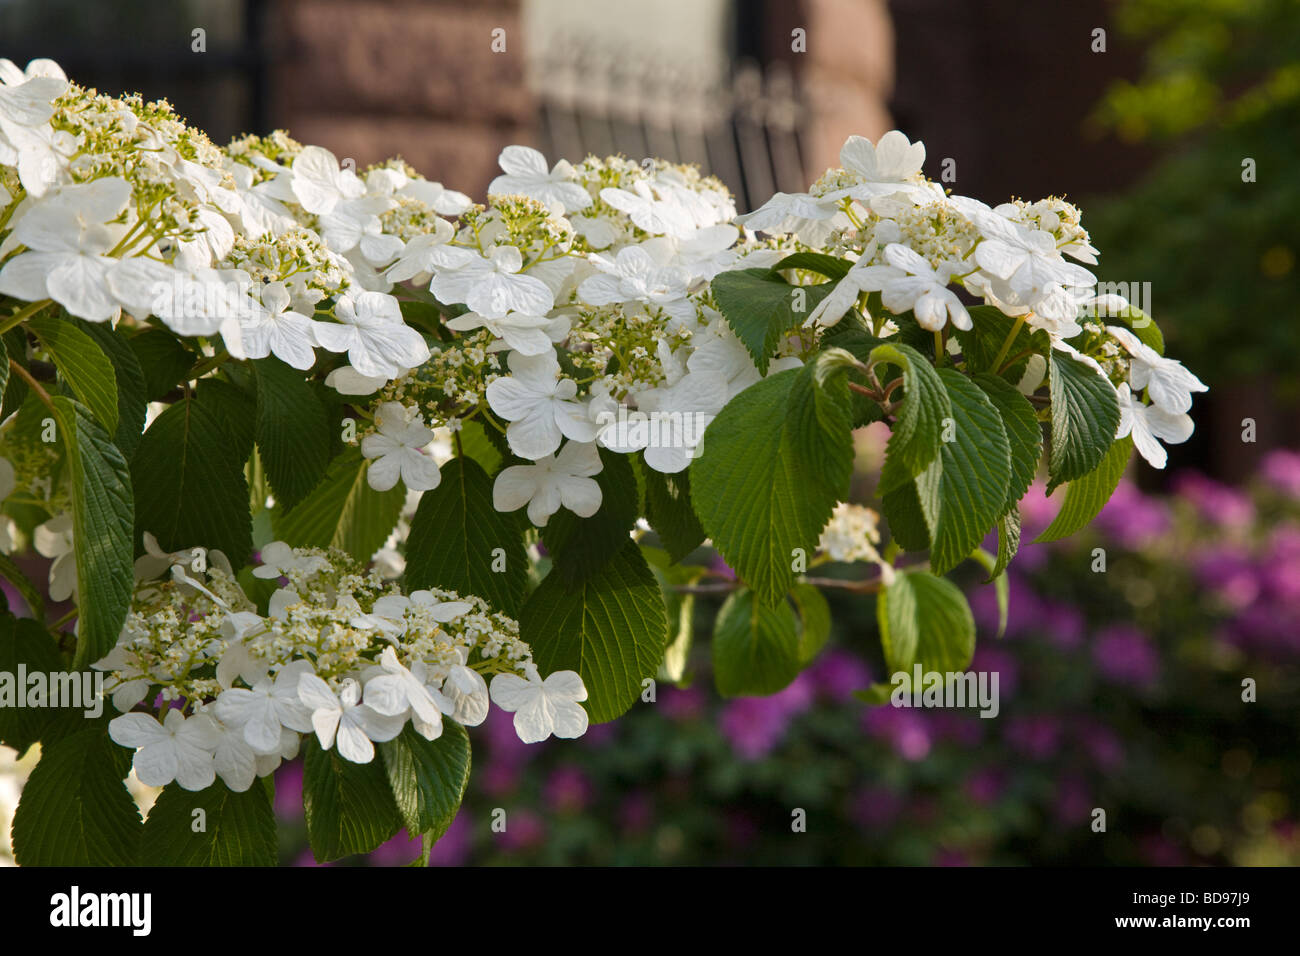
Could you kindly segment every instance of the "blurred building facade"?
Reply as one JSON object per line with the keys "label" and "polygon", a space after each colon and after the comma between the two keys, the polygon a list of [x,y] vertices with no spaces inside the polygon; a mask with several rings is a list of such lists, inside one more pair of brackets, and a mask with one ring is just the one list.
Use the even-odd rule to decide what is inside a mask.
{"label": "blurred building facade", "polygon": [[1134,57],[1112,47],[1105,55],[1091,52],[1091,30],[1107,22],[1104,0],[1083,0],[1067,5],[1001,0],[655,0],[198,0],[123,0],[107,5],[76,0],[0,0],[0,54],[15,59],[53,55],[79,80],[111,91],[132,90],[167,98],[220,142],[242,131],[281,127],[363,165],[398,153],[428,176],[478,196],[495,173],[495,156],[509,142],[530,143],[554,159],[613,153],[694,162],[723,179],[747,208],[777,190],[800,190],[835,162],[840,145],[853,132],[873,137],[896,125],[928,144],[932,167],[947,157],[956,160],[958,190],[996,201],[1019,189],[1043,195],[1109,189],[1132,178],[1144,164],[1141,154],[1087,138],[1080,122],[1109,80],[1130,67]]}
{"label": "blurred building facade", "polygon": [[725,180],[747,208],[777,190],[801,190],[833,161],[849,132],[877,135],[887,129],[892,74],[892,37],[884,0],[812,0],[745,2],[734,0],[665,0],[651,4],[626,0],[488,0],[469,6],[449,0],[277,0],[266,35],[272,114],[301,138],[325,144],[362,164],[398,152],[427,175],[479,194],[494,173],[496,155],[508,142],[530,142],[553,159],[622,153],[632,158],[658,157],[697,164]]}
{"label": "blurred building facade", "polygon": [[[1115,30],[1111,0],[1081,0],[1068,4],[1001,0],[548,0],[116,0],[0,0],[0,55],[22,62],[37,56],[55,57],[78,81],[112,92],[127,90],[167,99],[220,143],[241,132],[287,128],[298,139],[326,146],[361,167],[395,154],[446,185],[482,198],[502,146],[518,142],[539,147],[551,161],[618,152],[637,160],[652,156],[697,164],[729,185],[743,211],[778,191],[800,191],[833,164],[847,135],[876,137],[894,126],[927,143],[927,171],[953,189],[991,202],[1061,194],[1079,203],[1127,188],[1152,163],[1151,153],[1093,133],[1086,119],[1110,82],[1138,72],[1140,50],[1126,48]],[[1259,394],[1211,394],[1209,422],[1172,459],[1235,475],[1251,467],[1255,456],[1241,456],[1236,424],[1249,412],[1278,442],[1294,430]],[[1158,284],[1152,305],[1157,316],[1177,305],[1161,303]]]}

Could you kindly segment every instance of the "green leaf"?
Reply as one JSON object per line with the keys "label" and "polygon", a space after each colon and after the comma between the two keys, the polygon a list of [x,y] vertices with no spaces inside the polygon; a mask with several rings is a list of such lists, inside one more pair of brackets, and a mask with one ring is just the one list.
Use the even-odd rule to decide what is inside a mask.
{"label": "green leaf", "polygon": [[962,672],[968,667],[974,653],[975,627],[971,612],[962,592],[949,581],[924,571],[909,571],[896,574],[893,581],[880,591],[877,604],[877,618],[887,667],[891,675],[900,672],[911,674],[914,664],[921,663],[923,672]]}
{"label": "green leaf", "polygon": [[[995,306],[975,306],[967,308],[973,322],[970,330],[953,330],[962,350],[969,371],[998,373],[993,364],[1018,320],[1003,313]],[[1011,345],[1006,348],[1002,364],[1029,349],[1045,356],[1050,349],[1050,341],[1045,331],[1033,329],[1022,323]],[[1000,374],[1006,375],[1011,381],[1018,381],[1023,374],[1028,355],[1016,360]]]}
{"label": "green leaf", "polygon": [[830,282],[813,286],[792,286],[774,271],[767,269],[744,269],[719,273],[711,285],[715,300],[725,319],[752,357],[760,373],[766,375],[771,357],[784,334],[800,326],[834,284]]}
{"label": "green leaf", "polygon": [[368,464],[355,447],[342,454],[331,463],[324,478],[303,501],[287,512],[277,508],[273,520],[276,536],[292,546],[342,549],[360,561],[367,562],[381,548],[399,519],[405,500],[405,491],[399,486],[382,493],[370,488],[366,475]]}
{"label": "green leaf", "polygon": [[1000,414],[980,388],[959,372],[944,368],[937,373],[948,396],[951,416],[941,429],[941,452],[912,483],[897,485],[896,473],[903,470],[896,459],[886,459],[880,485],[896,485],[882,496],[882,506],[896,540],[908,551],[930,547],[930,565],[936,573],[944,573],[969,556],[1004,509],[1011,472],[1010,450]]}
{"label": "green leaf", "polygon": [[15,858],[20,866],[134,866],[142,828],[139,810],[123,782],[130,769],[130,752],[110,741],[102,722],[42,747],[42,755],[25,786],[13,820],[12,836]]}
{"label": "green leaf", "polygon": [[402,818],[389,784],[381,752],[368,764],[355,764],[340,756],[336,750],[322,751],[313,736],[305,738],[305,755],[303,779],[303,801],[309,841],[313,854],[318,862],[335,860],[348,855],[370,852],[393,836],[402,825]]}
{"label": "green leaf", "polygon": [[982,548],[978,548],[970,556],[989,572],[989,579],[985,582],[994,584],[999,614],[999,621],[996,635],[999,639],[1005,632],[1008,618],[1009,604],[1009,582],[1004,570],[1005,566],[998,568],[998,559]]}
{"label": "green leaf", "polygon": [[705,570],[697,566],[683,566],[674,562],[666,550],[641,544],[642,553],[659,583],[667,612],[668,631],[664,659],[659,669],[658,678],[681,685],[687,680],[686,675],[694,634],[695,594],[677,590],[678,585],[694,585]]}
{"label": "green leaf", "polygon": [[917,350],[902,344],[885,343],[875,347],[870,354],[871,363],[889,363],[902,368],[904,396],[887,447],[887,458],[896,461],[896,467],[882,473],[878,492],[882,495],[904,484],[908,478],[919,476],[939,452],[944,420],[952,415],[948,393],[933,366]]}
{"label": "green leaf", "polygon": [[480,597],[497,610],[517,617],[526,581],[528,560],[519,524],[512,516],[498,513],[492,505],[492,481],[476,461],[463,457],[450,460],[442,469],[439,487],[424,493],[412,522],[405,550],[406,563],[405,584],[408,591],[435,586]]}
{"label": "green leaf", "polygon": [[981,388],[1000,414],[1009,445],[1011,460],[1011,472],[1004,510],[1012,508],[1024,496],[1035,476],[1042,451],[1042,429],[1031,404],[1016,388],[1002,378],[984,372],[973,376],[973,381]]}
{"label": "green leaf", "polygon": [[322,478],[329,463],[332,433],[326,411],[301,373],[275,358],[266,358],[251,362],[257,383],[256,416],[256,439],[262,463],[275,498],[288,510],[303,499]]}
{"label": "green leaf", "polygon": [[801,667],[807,665],[821,650],[829,639],[831,628],[831,616],[829,607],[825,597],[817,587],[804,582],[799,582],[792,588],[791,597],[799,613],[800,625],[798,656]]}
{"label": "green leaf", "polygon": [[245,463],[253,453],[257,420],[255,399],[252,394],[234,383],[213,377],[206,377],[197,383],[195,392],[198,402],[209,411],[221,424],[231,444],[230,458]]}
{"label": "green leaf", "polygon": [[12,747],[21,754],[40,737],[45,727],[59,712],[48,707],[18,707],[18,695],[26,696],[28,687],[19,681],[19,666],[29,675],[37,672],[47,674],[63,670],[63,659],[52,635],[34,619],[17,619],[9,613],[0,616],[0,743]]}
{"label": "green leaf", "polygon": [[1122,477],[1132,450],[1132,438],[1127,436],[1114,442],[1098,466],[1091,472],[1067,484],[1062,505],[1051,524],[1035,539],[1035,543],[1049,542],[1070,536],[1084,527],[1095,517],[1110,498]]}
{"label": "green leaf", "polygon": [[553,514],[542,531],[542,538],[554,562],[555,571],[571,583],[590,577],[601,569],[625,547],[639,512],[636,480],[629,457],[600,447],[602,471],[594,477],[602,492],[601,506],[593,516],[583,518],[564,508]]}
{"label": "green leaf", "polygon": [[19,327],[0,336],[0,346],[3,346],[5,383],[3,393],[3,399],[0,405],[0,422],[8,419],[10,415],[21,408],[29,392],[29,388],[22,376],[10,375],[10,360],[26,365],[27,341],[26,333]]}
{"label": "green leaf", "polygon": [[115,370],[117,397],[118,425],[112,439],[129,461],[140,440],[146,419],[147,403],[145,379],[135,352],[121,333],[113,330],[106,324],[97,324],[77,320],[77,326],[94,340],[110,360]]}
{"label": "green leaf", "polygon": [[663,661],[660,668],[659,677],[680,685],[685,679],[694,637],[694,619],[695,595],[688,593],[677,596],[675,601],[667,602],[669,629]]}
{"label": "green leaf", "polygon": [[712,654],[714,679],[718,692],[725,697],[769,695],[783,689],[797,676],[801,668],[799,632],[793,608],[786,600],[774,607],[765,606],[746,588],[732,593],[719,611],[714,627]]}
{"label": "green leaf", "polygon": [[166,552],[196,547],[221,550],[236,568],[245,563],[252,550],[249,492],[238,448],[218,416],[198,399],[184,398],[166,409],[148,428],[133,459],[130,473],[135,486],[136,533],[151,532]]}
{"label": "green leaf", "polygon": [[27,328],[35,334],[50,355],[59,373],[77,397],[91,412],[107,433],[112,434],[118,427],[118,407],[117,380],[112,363],[96,342],[73,322],[55,316],[39,316],[27,321]]}
{"label": "green leaf", "polygon": [[[9,385],[10,372],[9,355],[4,336],[0,336],[0,394],[6,393]],[[2,414],[0,414],[0,422],[8,417],[9,411],[7,407],[9,402],[4,402],[5,408]]]}
{"label": "green leaf", "polygon": [[67,454],[71,478],[79,618],[77,649],[73,665],[80,669],[108,653],[116,643],[130,605],[134,581],[132,535],[133,521],[132,478],[122,454],[83,406],[61,395],[53,398],[54,411]]}
{"label": "green leaf", "polygon": [[820,253],[800,252],[785,257],[770,268],[772,272],[780,272],[793,269],[817,273],[833,280],[843,279],[853,265],[849,260]]}
{"label": "green leaf", "polygon": [[1052,429],[1048,488],[1049,494],[1061,483],[1082,477],[1095,469],[1112,445],[1120,418],[1117,394],[1111,383],[1093,367],[1053,348],[1049,358]]}
{"label": "green leaf", "polygon": [[990,574],[990,581],[1003,573],[1018,551],[1021,537],[1021,515],[1018,507],[1013,506],[1008,512],[999,518],[998,525],[998,551],[995,565]]}
{"label": "green leaf", "polygon": [[610,721],[628,710],[641,693],[643,680],[654,677],[664,653],[667,623],[659,585],[636,544],[629,541],[616,556],[593,575],[574,584],[552,571],[525,602],[519,617],[521,637],[532,649],[535,661],[543,677],[557,670],[574,670],[581,676],[590,696],[584,704],[593,723]]}
{"label": "green leaf", "polygon": [[664,474],[647,467],[644,471],[646,487],[646,518],[659,537],[672,561],[679,561],[700,546],[706,537],[705,531],[693,509],[691,502],[689,470],[674,474]]}
{"label": "green leaf", "polygon": [[27,605],[31,617],[41,622],[45,617],[45,603],[41,589],[34,585],[8,555],[0,554],[0,576],[6,579],[19,593]]}
{"label": "green leaf", "polygon": [[769,376],[737,395],[710,424],[704,437],[702,454],[690,465],[693,508],[723,557],[766,604],[774,606],[783,600],[794,582],[795,548],[812,553],[836,503],[847,496],[853,461],[851,412],[843,366],[830,370],[815,364]]}
{"label": "green leaf", "polygon": [[[944,574],[971,554],[1004,509],[1011,470],[1010,449],[999,413],[979,387],[954,369],[941,369],[938,373],[949,395],[952,417],[951,441],[943,441],[939,457],[916,479],[918,496],[931,531],[930,565],[936,574]],[[929,509],[937,502],[937,513]]]}
{"label": "green leaf", "polygon": [[231,792],[221,780],[199,792],[188,791],[175,784],[166,785],[149,813],[143,832],[143,841],[149,866],[275,866],[278,861],[276,822],[268,790],[260,780],[243,793]]}
{"label": "green leaf", "polygon": [[871,706],[881,706],[890,702],[890,698],[894,688],[891,684],[878,682],[865,689],[856,691],[852,694],[855,698]]}
{"label": "green leaf", "polygon": [[463,423],[458,435],[459,455],[474,459],[488,475],[494,476],[503,464],[505,458],[488,436],[488,431],[495,431],[475,419]]}
{"label": "green leaf", "polygon": [[425,740],[409,722],[398,737],[379,745],[390,787],[405,829],[411,834],[425,834],[431,842],[439,839],[453,821],[459,809],[469,780],[471,763],[470,741],[465,728],[445,717],[441,735],[433,741]]}
{"label": "green leaf", "polygon": [[129,343],[136,355],[144,375],[146,399],[151,402],[162,400],[183,380],[199,358],[198,354],[188,348],[173,334],[163,329],[151,329],[130,338]]}
{"label": "green leaf", "polygon": [[[847,317],[832,327],[823,335],[822,344],[825,349],[842,348],[863,364],[868,361],[871,351],[883,341],[871,335],[869,331],[852,328]],[[850,396],[853,410],[853,427],[857,429],[881,420],[884,414],[880,405],[873,399],[859,391],[853,391]],[[857,368],[853,368],[848,371],[850,381],[865,388],[870,386],[870,381],[864,372]]]}
{"label": "green leaf", "polygon": [[1153,319],[1141,309],[1131,305],[1128,309],[1122,312],[1118,316],[1137,336],[1144,343],[1160,354],[1164,354],[1165,345],[1163,335],[1161,331]]}
{"label": "green leaf", "polygon": [[[906,478],[904,483],[881,495],[881,511],[888,525],[892,539],[903,551],[917,552],[927,550],[930,546],[930,528],[919,498],[916,482]],[[901,466],[886,459],[882,472],[882,484],[888,472],[894,469],[904,470]],[[927,500],[926,508],[932,515],[938,512],[938,501]],[[934,487],[926,490],[933,492]]]}
{"label": "green leaf", "polygon": [[827,348],[835,347],[844,349],[861,362],[869,361],[872,350],[885,341],[872,335],[868,329],[855,327],[847,321],[848,317],[823,332],[822,345]]}

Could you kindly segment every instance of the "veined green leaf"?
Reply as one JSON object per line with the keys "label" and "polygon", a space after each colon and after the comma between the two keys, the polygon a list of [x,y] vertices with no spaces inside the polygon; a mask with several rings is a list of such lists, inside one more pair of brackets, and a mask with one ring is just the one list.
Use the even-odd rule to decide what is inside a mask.
{"label": "veined green leaf", "polygon": [[293,546],[343,549],[359,561],[367,562],[383,545],[398,522],[406,496],[401,486],[378,493],[369,487],[366,474],[368,463],[355,447],[342,454],[331,463],[324,478],[303,501],[287,512],[277,508],[273,516],[273,527],[278,538]]}
{"label": "veined green leaf", "polygon": [[[982,548],[978,548],[970,556],[989,572],[990,578],[985,582],[994,584],[999,614],[999,620],[996,636],[1000,638],[1005,632],[1008,619],[1009,605],[1009,582],[1004,571],[1005,566],[999,569],[999,559]],[[1001,529],[1002,518],[998,524]]]}
{"label": "veined green leaf", "polygon": [[589,695],[585,705],[592,722],[601,723],[622,715],[639,697],[644,679],[654,677],[664,653],[667,626],[664,604],[658,584],[636,544],[629,540],[620,552],[593,575],[573,583],[552,571],[526,600],[519,616],[521,638],[531,646],[537,667],[543,676],[558,670],[575,670],[582,678]]}
{"label": "veined green leaf", "polygon": [[647,467],[644,471],[646,488],[646,518],[660,538],[672,560],[679,561],[700,546],[706,537],[705,531],[693,509],[691,502],[689,471],[673,474],[663,474]]}
{"label": "veined green leaf", "polygon": [[409,722],[399,736],[379,745],[388,779],[402,822],[408,833],[425,835],[432,841],[439,839],[453,821],[460,807],[470,776],[471,757],[469,737],[464,728],[448,718],[444,718],[441,736],[431,741],[424,739]]}
{"label": "veined green leaf", "polygon": [[140,441],[146,419],[147,403],[144,373],[140,366],[135,352],[121,332],[113,330],[106,325],[77,320],[77,326],[96,342],[113,365],[117,396],[118,424],[112,438],[128,461]]}
{"label": "veined green leaf", "polygon": [[829,282],[812,286],[792,286],[773,270],[752,268],[719,273],[711,285],[715,300],[726,321],[749,352],[760,372],[765,375],[771,358],[784,334],[800,326],[835,283]]}
{"label": "veined green leaf", "polygon": [[[64,670],[64,661],[50,632],[35,620],[15,618],[11,613],[0,614],[0,673],[13,682],[13,693],[26,695],[27,687],[17,685],[17,675],[21,665],[28,674],[41,673],[48,674]],[[60,711],[50,707],[19,707],[0,692],[0,743],[14,748],[21,755],[39,739],[45,727]]]}
{"label": "veined green leaf", "polygon": [[1012,508],[1021,500],[1034,479],[1042,452],[1042,429],[1031,404],[1014,386],[997,376],[982,373],[973,376],[973,381],[981,388],[1000,414],[1009,444],[1011,472],[1004,510]]}
{"label": "veined green leaf", "polygon": [[334,860],[349,855],[369,852],[392,837],[402,825],[402,818],[389,785],[382,752],[376,754],[375,759],[365,764],[352,763],[338,754],[337,750],[322,751],[313,736],[308,736],[304,742],[303,800],[309,840],[313,854],[319,863]]}
{"label": "veined green leaf", "polygon": [[768,695],[783,689],[797,676],[801,668],[799,632],[793,608],[784,600],[775,607],[764,606],[747,588],[732,593],[719,611],[712,640],[713,673],[718,692],[725,697]]}
{"label": "veined green leaf", "polygon": [[145,392],[147,401],[160,401],[179,384],[199,359],[198,354],[185,346],[177,337],[167,330],[154,328],[130,337],[129,344],[136,355],[145,379]]}
{"label": "veined green leaf", "polygon": [[937,372],[921,354],[909,346],[887,342],[874,348],[870,354],[871,361],[896,365],[902,369],[904,395],[887,448],[887,459],[894,459],[897,466],[887,472],[882,471],[879,493],[883,495],[923,472],[940,450],[944,421],[952,416],[950,398]]}
{"label": "veined green leaf", "polygon": [[1052,429],[1048,493],[1061,483],[1079,478],[1094,470],[1113,444],[1120,417],[1116,390],[1097,369],[1054,348],[1049,357]]}
{"label": "veined green leaf", "polygon": [[[940,454],[916,479],[918,495],[931,532],[930,565],[936,574],[943,574],[965,559],[979,544],[1005,507],[1011,467],[1011,454],[1000,414],[980,388],[964,375],[952,369],[941,369],[938,373],[949,395],[953,427],[946,430]],[[937,503],[937,513],[929,510]]]}
{"label": "veined green leaf", "polygon": [[131,475],[134,482],[137,536],[148,530],[154,535],[167,552],[196,547],[221,549],[234,567],[242,566],[252,551],[249,493],[241,457],[222,422],[201,399],[185,398],[168,407],[148,428],[132,461]]}
{"label": "veined green leaf", "polygon": [[77,650],[73,667],[83,668],[109,652],[116,643],[130,605],[133,586],[133,482],[125,460],[106,432],[84,407],[67,397],[53,397],[55,417],[67,452],[72,488],[73,530],[79,614]]}
{"label": "veined green leaf", "polygon": [[15,857],[20,866],[135,866],[142,828],[139,810],[123,782],[130,770],[130,752],[112,742],[107,735],[105,723],[98,723],[42,747],[42,756],[26,783],[14,817],[12,834]]}
{"label": "veined green leaf", "polygon": [[778,272],[793,269],[816,273],[833,280],[843,279],[853,265],[849,260],[821,253],[799,252],[787,256],[771,267],[771,271]]}
{"label": "veined green leaf", "polygon": [[975,631],[973,616],[962,592],[949,581],[924,571],[897,572],[892,582],[882,589],[878,597],[877,616],[886,663],[890,673],[912,673],[914,663],[920,663],[924,672],[962,672],[969,666],[974,651]]}
{"label": "veined green leaf", "polygon": [[799,659],[801,667],[811,662],[826,644],[829,638],[831,629],[831,617],[829,605],[821,591],[813,585],[805,582],[799,582],[792,588],[791,597],[799,613]]}
{"label": "veined green leaf", "polygon": [[[143,830],[143,845],[147,847],[149,865],[162,866],[275,866],[278,861],[276,822],[268,792],[259,779],[246,792],[234,793],[221,780],[200,792],[187,791],[176,784],[166,786],[150,811]],[[195,828],[196,812],[201,812],[202,828]]]}
{"label": "veined green leaf", "polygon": [[117,382],[113,364],[94,340],[71,321],[54,316],[38,316],[27,321],[27,328],[34,333],[49,353],[60,374],[77,397],[91,412],[109,435],[116,431],[118,424],[118,405]]}
{"label": "veined green leaf", "polygon": [[851,410],[844,370],[821,369],[815,364],[774,374],[738,394],[710,424],[704,438],[702,454],[691,464],[690,477],[694,509],[721,554],[763,601],[772,607],[784,600],[795,579],[796,548],[811,554],[836,503],[847,496],[853,461]]}
{"label": "veined green leaf", "polygon": [[602,470],[594,478],[603,493],[600,508],[594,515],[584,518],[564,508],[552,515],[542,532],[542,538],[554,562],[554,571],[573,583],[595,574],[622,551],[639,514],[636,477],[629,456],[599,448]]}
{"label": "veined green leaf", "polygon": [[1003,573],[1018,551],[1021,537],[1021,516],[1018,506],[1014,506],[998,520],[998,551],[995,565],[990,574],[990,581]]}
{"label": "veined green leaf", "polygon": [[497,610],[516,617],[523,595],[528,563],[520,525],[512,515],[499,514],[492,505],[492,481],[474,459],[454,458],[441,469],[441,480],[437,488],[424,493],[412,522],[405,550],[406,563],[405,586],[410,590],[435,586],[481,597]]}
{"label": "veined green leaf", "polygon": [[274,357],[252,361],[257,384],[256,413],[256,439],[262,463],[274,495],[288,510],[303,499],[322,478],[329,463],[332,433],[326,412],[302,374]]}
{"label": "veined green leaf", "polygon": [[1064,500],[1059,511],[1050,525],[1035,539],[1036,543],[1050,542],[1070,536],[1085,527],[1101,510],[1114,492],[1123,474],[1132,450],[1132,438],[1127,436],[1114,442],[1100,463],[1092,472],[1066,484]]}
{"label": "veined green leaf", "polygon": [[1155,321],[1144,310],[1131,306],[1119,314],[1118,318],[1134,332],[1140,340],[1163,356],[1165,347],[1163,335]]}

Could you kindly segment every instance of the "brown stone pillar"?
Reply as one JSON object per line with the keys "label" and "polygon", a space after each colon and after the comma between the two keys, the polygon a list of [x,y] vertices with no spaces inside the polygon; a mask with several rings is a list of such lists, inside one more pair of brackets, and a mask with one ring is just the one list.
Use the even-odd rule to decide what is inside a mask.
{"label": "brown stone pillar", "polygon": [[[838,165],[839,150],[850,135],[864,135],[874,140],[893,126],[887,105],[893,90],[894,68],[894,36],[886,0],[798,0],[769,4],[769,14],[773,20],[768,36],[767,58],[787,62],[801,88],[808,112],[804,137],[804,164],[813,180],[827,168]],[[793,49],[795,29],[804,30],[805,52]]]}
{"label": "brown stone pillar", "polygon": [[353,158],[359,167],[399,154],[425,176],[480,199],[496,170],[496,156],[505,144],[531,141],[535,112],[524,82],[524,46],[518,0],[482,0],[471,5],[453,0],[277,0],[267,30],[272,104],[270,119],[304,142],[325,146],[341,158]]}

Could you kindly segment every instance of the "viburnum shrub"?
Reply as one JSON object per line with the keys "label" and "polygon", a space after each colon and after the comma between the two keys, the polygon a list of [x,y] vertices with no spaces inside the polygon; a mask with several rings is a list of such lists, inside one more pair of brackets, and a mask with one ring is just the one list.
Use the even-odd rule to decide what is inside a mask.
{"label": "viburnum shrub", "polygon": [[[781,194],[741,217],[722,183],[686,166],[613,157],[551,166],[534,149],[508,146],[485,205],[424,178],[399,159],[363,169],[279,132],[218,147],[162,103],[107,96],[68,82],[54,62],[0,63],[0,279],[4,554],[51,557],[47,596],[6,556],[0,567],[29,607],[0,624],[0,741],[43,748],[13,822],[19,863],[274,863],[270,773],[303,752],[304,802],[311,847],[321,861],[371,850],[403,827],[432,845],[454,818],[470,775],[469,734],[493,704],[511,713],[523,741],[576,736],[653,696],[653,681],[683,679],[696,592],[729,591],[713,628],[713,674],[723,696],[771,694],[788,685],[825,644],[831,621],[821,586],[874,591],[889,670],[958,673],[971,663],[976,627],[961,592],[941,575],[974,558],[1001,589],[1020,537],[1017,504],[1041,466],[1064,502],[1041,541],[1081,529],[1113,492],[1134,445],[1153,466],[1191,433],[1190,394],[1205,386],[1170,358],[1150,317],[1096,290],[1093,250],[1075,207],[1059,198],[991,207],[947,193],[920,173],[925,150],[898,132],[846,142],[840,161],[804,194]],[[892,428],[876,511],[848,500],[855,429],[882,420]],[[145,824],[122,782],[132,767],[141,783],[164,787]],[[66,691],[97,675],[107,701],[71,706]],[[709,541],[735,575],[683,560]],[[849,563],[868,575],[809,577],[810,568]],[[46,614],[45,597],[73,608]],[[980,547],[996,528],[997,555]]]}

